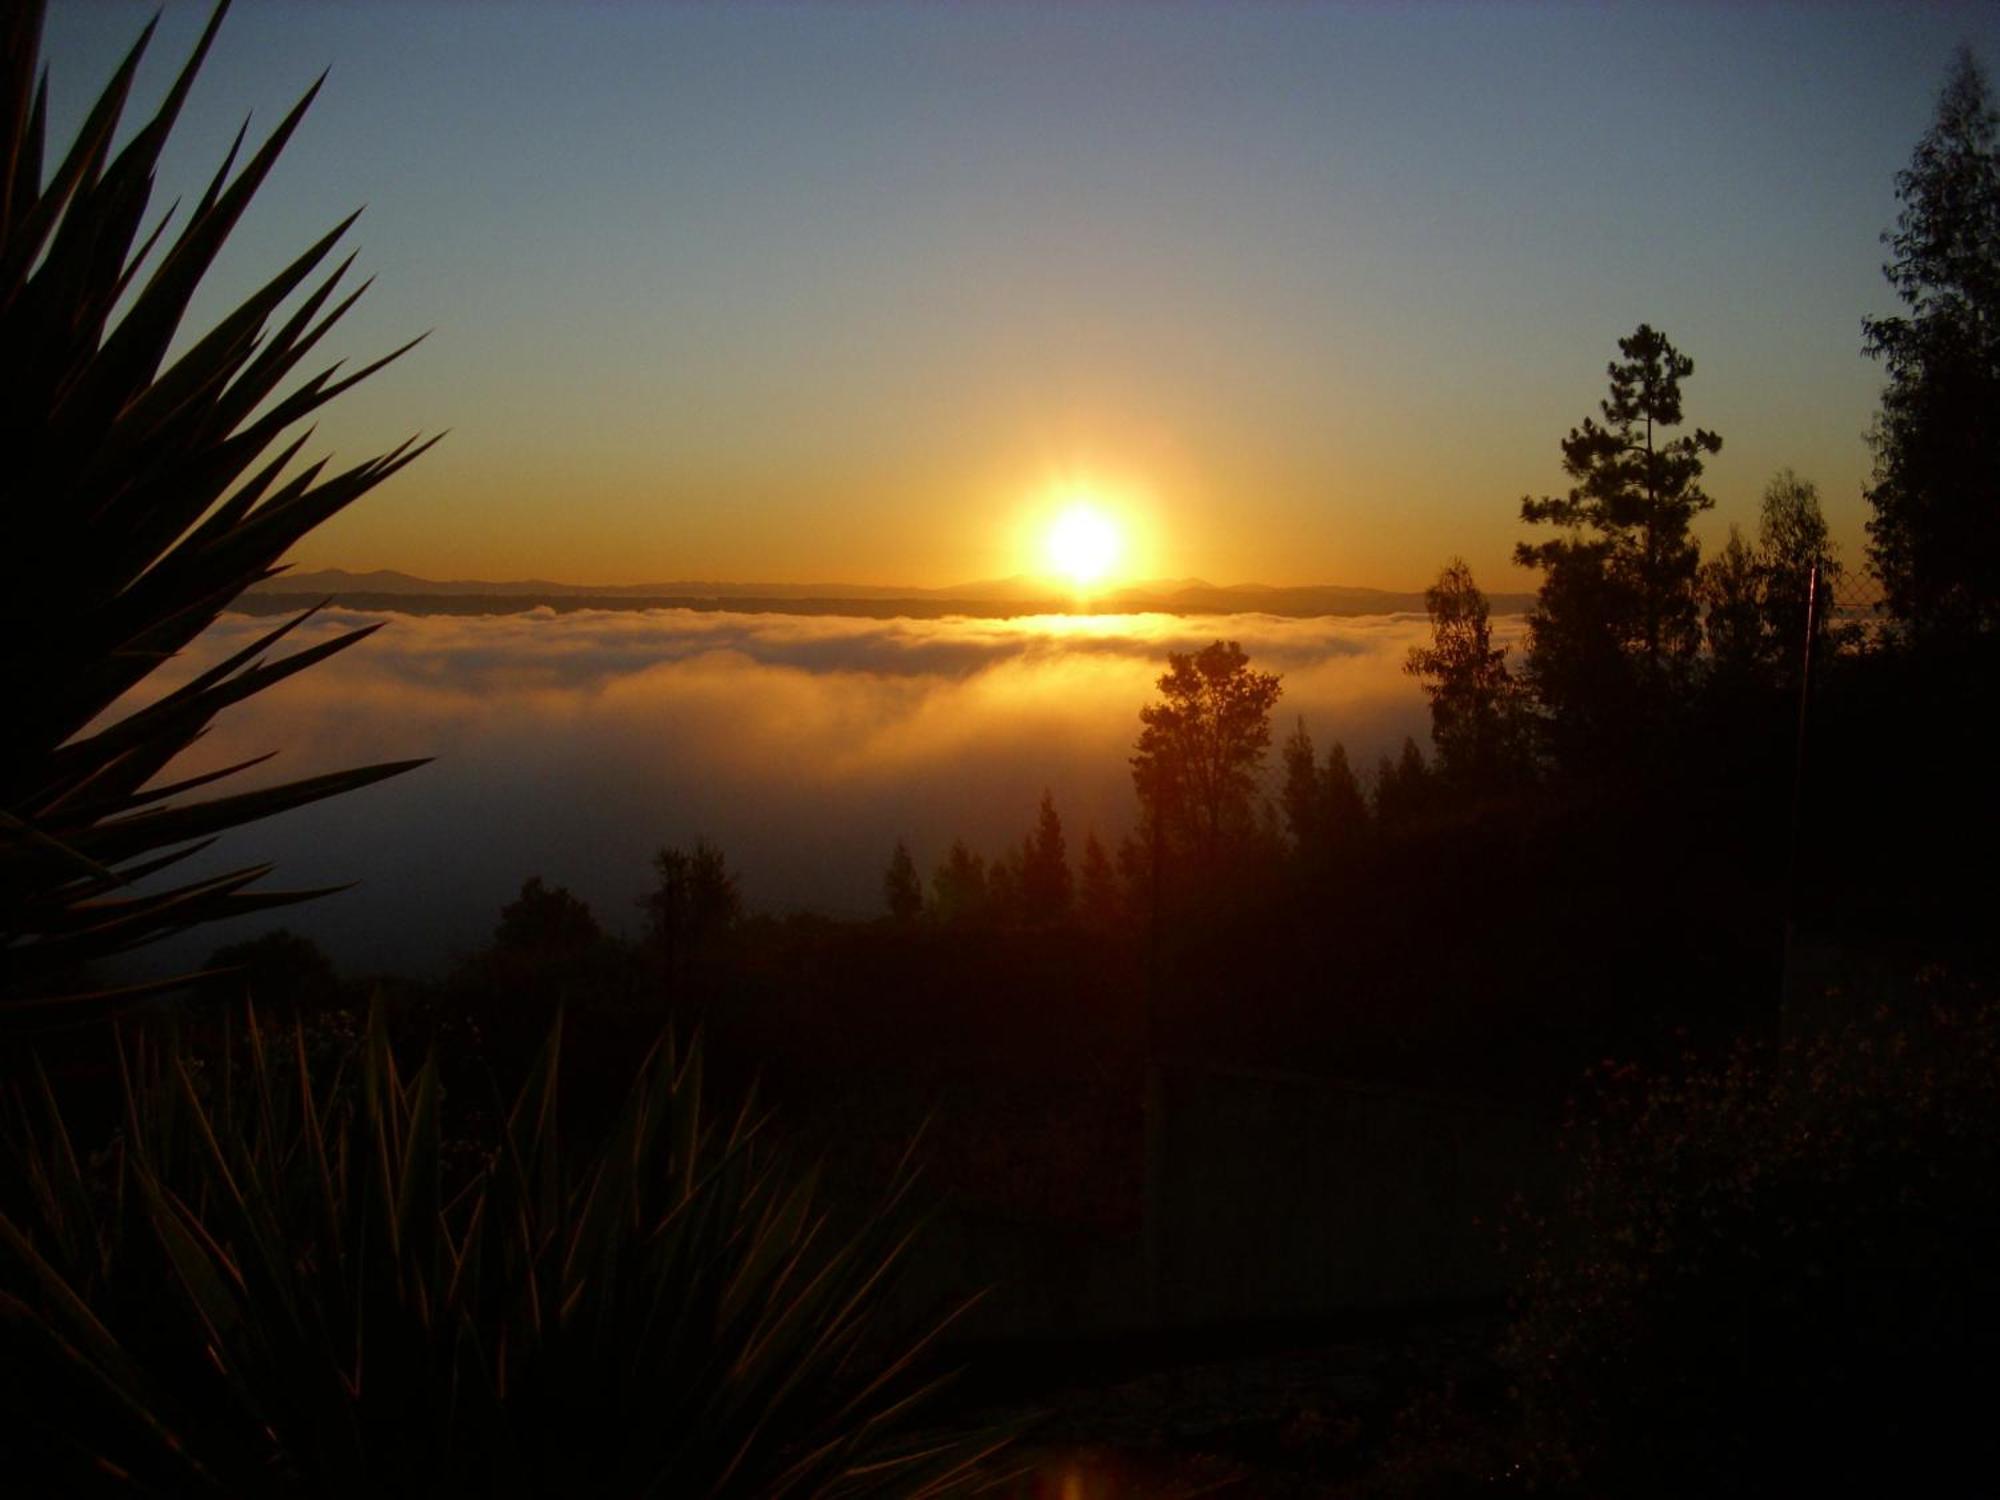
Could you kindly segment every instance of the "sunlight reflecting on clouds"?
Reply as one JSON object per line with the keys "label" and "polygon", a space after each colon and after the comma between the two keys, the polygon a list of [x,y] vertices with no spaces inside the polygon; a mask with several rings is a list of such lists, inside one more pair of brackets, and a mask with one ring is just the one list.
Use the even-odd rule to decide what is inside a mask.
{"label": "sunlight reflecting on clouds", "polygon": [[[366,760],[430,754],[438,761],[409,777],[260,826],[233,840],[237,856],[275,857],[287,884],[362,879],[359,889],[289,916],[352,962],[433,963],[484,938],[500,905],[530,873],[572,886],[614,926],[628,924],[653,848],[706,835],[724,847],[753,907],[870,913],[889,848],[901,836],[927,872],[956,835],[989,852],[1020,838],[1047,786],[1077,847],[1091,828],[1111,843],[1131,825],[1128,755],[1165,656],[1229,637],[1285,682],[1273,739],[1302,714],[1321,748],[1338,736],[1362,768],[1427,722],[1421,694],[1400,668],[1409,647],[1428,636],[1421,616],[1334,618],[1098,616],[923,620],[673,611],[542,611],[510,616],[394,616],[377,636],[227,713],[184,766],[191,771],[279,747],[270,776],[297,776]],[[269,627],[270,621],[230,616],[155,685],[161,691]],[[381,617],[331,610],[294,634],[302,646]]]}

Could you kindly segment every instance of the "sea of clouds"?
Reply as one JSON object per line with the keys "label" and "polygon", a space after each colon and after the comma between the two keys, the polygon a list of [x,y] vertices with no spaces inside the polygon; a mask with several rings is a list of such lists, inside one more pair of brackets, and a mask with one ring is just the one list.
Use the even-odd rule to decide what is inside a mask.
{"label": "sea of clouds", "polygon": [[[274,859],[286,887],[359,882],[354,889],[299,908],[185,936],[153,957],[182,961],[279,923],[314,936],[348,968],[434,971],[490,934],[498,910],[531,874],[572,888],[614,929],[633,930],[653,851],[706,836],[725,851],[751,909],[872,915],[893,841],[902,837],[927,872],[957,836],[989,854],[1021,838],[1045,787],[1053,793],[1075,852],[1090,829],[1112,844],[1134,821],[1128,755],[1167,654],[1236,639],[1258,668],[1283,675],[1274,742],[1301,716],[1321,749],[1338,737],[1363,770],[1428,724],[1421,690],[1401,669],[1409,648],[1429,638],[1423,616],[1324,618],[1132,616],[916,620],[656,610],[469,616],[374,615],[331,609],[293,633],[286,648],[386,619],[373,638],[227,712],[177,773],[280,750],[251,776],[273,781],[370,761],[432,755],[434,763],[393,781],[246,828],[203,857],[203,869]],[[162,690],[272,627],[272,620],[229,615],[149,689]],[[1496,636],[1511,640],[1518,622],[1496,620]]]}

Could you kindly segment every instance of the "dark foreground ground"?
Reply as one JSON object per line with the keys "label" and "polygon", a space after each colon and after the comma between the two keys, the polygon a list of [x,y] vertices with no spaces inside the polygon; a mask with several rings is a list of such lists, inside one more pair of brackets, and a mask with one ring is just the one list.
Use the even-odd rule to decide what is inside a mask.
{"label": "dark foreground ground", "polygon": [[1490,1352],[1502,1326],[1497,1306],[1460,1306],[1284,1328],[1237,1328],[1169,1342],[1158,1339],[989,1351],[974,1355],[956,1395],[962,1411],[979,1423],[1020,1424],[1021,1440],[991,1471],[992,1493],[1013,1500],[1180,1500],[1196,1496],[1358,1496],[1423,1484],[1409,1469],[1398,1439],[1413,1410],[1444,1395],[1461,1422],[1497,1405],[1506,1377]]}

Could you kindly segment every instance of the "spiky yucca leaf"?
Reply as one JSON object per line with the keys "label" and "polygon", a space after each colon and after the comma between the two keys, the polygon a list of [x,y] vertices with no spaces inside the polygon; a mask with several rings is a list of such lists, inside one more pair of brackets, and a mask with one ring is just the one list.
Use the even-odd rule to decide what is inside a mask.
{"label": "spiky yucca leaf", "polygon": [[[180,800],[226,772],[159,786],[158,779],[224,708],[366,638],[371,626],[273,660],[264,656],[304,615],[152,704],[117,714],[118,701],[203,632],[241,591],[274,573],[298,539],[430,447],[413,439],[384,455],[330,474],[321,462],[287,478],[303,437],[264,457],[290,427],[410,346],[343,377],[335,364],[282,393],[281,386],[362,290],[329,304],[353,257],[321,271],[354,216],[340,222],[169,363],[167,358],[195,290],[318,91],[316,83],[233,175],[243,136],[173,236],[166,215],[142,238],[160,154],[227,7],[221,4],[156,112],[114,153],[113,147],[137,66],[154,29],[148,25],[52,170],[43,162],[48,80],[35,78],[42,5],[9,6],[0,96],[0,500],[0,720],[0,1037],[117,1008],[135,991],[64,997],[52,980],[78,965],[192,925],[318,895],[248,889],[268,868],[257,865],[140,898],[126,889],[220,831],[399,773],[422,761],[379,764],[202,802]],[[296,294],[299,303],[274,330],[270,323]]]}
{"label": "spiky yucca leaf", "polygon": [[839,1230],[751,1112],[711,1118],[701,1099],[701,1051],[664,1040],[640,1068],[618,1119],[589,1150],[566,1150],[558,1134],[559,1029],[512,1106],[494,1112],[483,1165],[455,1167],[445,1148],[438,1072],[402,1070],[377,1013],[353,1065],[315,1076],[300,1029],[278,1045],[254,1023],[204,1069],[178,1044],[140,1052],[128,1070],[123,1138],[97,1164],[79,1163],[53,1094],[20,1109],[13,1124],[35,1207],[24,1223],[0,1218],[0,1319],[34,1331],[0,1365],[16,1436],[45,1461],[66,1461],[74,1484],[117,1473],[147,1488],[305,1494],[724,1496],[932,1494],[955,1485],[993,1445],[991,1438],[911,1442],[903,1428],[929,1385],[913,1368],[930,1335],[898,1338],[882,1324],[888,1286],[909,1235],[907,1164],[858,1229]]}

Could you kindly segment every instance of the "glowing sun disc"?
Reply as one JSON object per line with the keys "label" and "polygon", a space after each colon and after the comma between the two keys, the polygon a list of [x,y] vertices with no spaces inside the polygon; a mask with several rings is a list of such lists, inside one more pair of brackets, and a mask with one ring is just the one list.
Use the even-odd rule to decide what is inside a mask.
{"label": "glowing sun disc", "polygon": [[1047,538],[1047,554],[1053,570],[1080,588],[1098,583],[1107,576],[1117,561],[1121,548],[1121,539],[1116,525],[1101,512],[1087,505],[1075,505],[1062,512],[1051,525]]}

